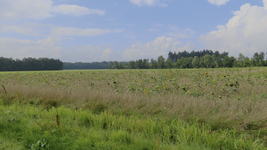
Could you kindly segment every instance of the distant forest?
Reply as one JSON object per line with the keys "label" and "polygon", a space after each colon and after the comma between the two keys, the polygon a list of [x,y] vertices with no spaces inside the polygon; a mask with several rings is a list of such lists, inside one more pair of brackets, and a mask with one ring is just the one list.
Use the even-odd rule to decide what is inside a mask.
{"label": "distant forest", "polygon": [[[110,67],[114,65],[114,62],[110,61],[109,62],[105,61],[101,62],[93,62],[89,63],[85,62],[74,62],[76,63],[65,62],[63,63],[63,67],[64,71],[66,68],[66,70],[71,69],[110,69]],[[119,64],[124,65],[128,62],[119,62]]]}
{"label": "distant forest", "polygon": [[28,57],[30,58],[23,58],[22,60],[18,59],[16,59],[0,57],[0,71],[28,71],[47,70],[62,70],[63,68],[63,62],[58,59],[41,58],[37,58],[39,59]]}
{"label": "distant forest", "polygon": [[203,50],[199,51],[192,51],[190,52],[184,51],[176,53],[176,52],[168,52],[168,58],[166,59],[162,56],[160,56],[156,59],[139,59],[134,61],[124,62],[111,61],[93,62],[74,62],[76,63],[64,62],[64,63],[58,59],[40,58],[37,59],[29,57],[30,58],[23,58],[22,60],[9,58],[0,57],[0,71],[22,71],[45,70],[53,70],[84,69],[160,69],[183,68],[216,68],[229,67],[227,68],[236,67],[242,67],[263,66],[267,66],[267,61],[265,61],[265,53],[263,52],[257,53],[259,52],[254,53],[252,58],[245,57],[241,52],[238,58],[232,57],[234,56],[229,57],[227,52],[221,53],[217,51],[207,50]]}
{"label": "distant forest", "polygon": [[229,57],[227,52],[220,53],[217,51],[213,52],[212,50],[202,50],[200,51],[195,51],[189,52],[185,51],[176,53],[177,52],[169,52],[168,54],[168,58],[166,59],[162,56],[158,56],[157,60],[153,59],[140,59],[135,61],[131,61],[124,64],[115,61],[110,67],[112,69],[155,69],[188,68],[218,68],[225,67],[229,68],[234,67],[242,67],[263,66],[267,66],[267,61],[264,60],[265,56],[264,52],[257,53],[259,52],[254,53],[253,57],[251,58],[246,57],[241,53],[240,53],[238,58],[232,57],[234,56]]}
{"label": "distant forest", "polygon": [[214,68],[229,67],[227,68],[236,67],[240,67],[263,66],[267,66],[267,61],[264,60],[265,56],[264,52],[257,53],[259,52],[254,53],[252,58],[245,57],[241,52],[238,58],[232,57],[234,56],[229,57],[227,52],[223,52],[221,53],[218,51],[207,50],[203,49],[205,50],[186,52],[188,51],[176,52],[168,52],[168,58],[166,59],[162,56],[160,56],[156,59],[140,59],[133,61],[125,62],[111,61],[107,62],[107,61],[100,62],[84,63],[85,62],[67,63],[67,62],[63,64],[63,69],[159,69],[182,68]]}

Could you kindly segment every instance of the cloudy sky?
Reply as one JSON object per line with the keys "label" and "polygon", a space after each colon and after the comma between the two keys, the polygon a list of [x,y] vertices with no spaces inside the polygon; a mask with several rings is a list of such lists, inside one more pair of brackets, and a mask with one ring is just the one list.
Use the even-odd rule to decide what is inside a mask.
{"label": "cloudy sky", "polygon": [[65,62],[75,62],[112,61],[116,60],[121,61],[126,61],[147,58],[156,58],[162,54],[166,58],[169,51],[188,51],[206,49],[217,50],[221,52],[228,51],[230,56],[237,57],[240,52],[247,56],[251,57],[256,52],[267,51],[267,0],[85,0],[0,0],[0,56],[15,58],[32,57],[37,58],[41,57],[58,58]]}

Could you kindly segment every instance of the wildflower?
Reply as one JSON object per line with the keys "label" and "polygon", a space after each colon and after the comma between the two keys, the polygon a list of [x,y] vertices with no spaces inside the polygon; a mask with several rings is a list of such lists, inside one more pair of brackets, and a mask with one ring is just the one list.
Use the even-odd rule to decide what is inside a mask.
{"label": "wildflower", "polygon": [[228,85],[231,87],[232,87],[235,85],[233,84]]}
{"label": "wildflower", "polygon": [[206,71],[205,75],[207,76],[208,74]]}

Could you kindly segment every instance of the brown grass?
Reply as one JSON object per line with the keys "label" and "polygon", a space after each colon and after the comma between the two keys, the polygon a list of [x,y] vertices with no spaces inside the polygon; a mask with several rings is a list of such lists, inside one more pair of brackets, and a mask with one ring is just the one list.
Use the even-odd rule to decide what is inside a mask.
{"label": "brown grass", "polygon": [[[2,89],[0,90],[1,98],[10,103],[17,101],[21,103],[44,104],[47,109],[61,105],[77,108],[90,109],[96,113],[100,113],[104,111],[109,111],[115,113],[129,114],[133,112],[143,114],[148,117],[157,115],[158,117],[179,118],[189,121],[193,119],[210,124],[214,129],[227,128],[236,128],[239,130],[249,130],[252,124],[253,129],[260,129],[265,130],[267,118],[267,102],[265,96],[259,96],[266,92],[266,82],[264,85],[258,84],[263,82],[265,77],[261,71],[265,71],[264,67],[250,70],[246,69],[233,69],[229,71],[228,69],[200,70],[186,70],[172,71],[166,70],[162,71],[131,71],[91,72],[64,72],[55,74],[51,73],[15,74],[1,75],[7,92],[7,97]],[[209,84],[205,86],[205,80],[193,81],[193,77],[201,74],[204,80],[205,72],[209,72],[213,79],[217,79],[217,75],[230,75],[230,77],[241,78],[242,74],[244,80],[247,75],[251,75],[251,80],[254,81],[254,85],[249,84],[246,80],[241,81],[237,92],[226,92],[222,91],[222,87],[231,88],[224,86],[229,81],[218,81],[217,85]],[[137,90],[134,92],[128,91],[128,86],[133,83],[136,84],[142,84],[146,88],[152,88],[159,84],[164,83],[171,88],[167,91],[156,92],[147,95]],[[194,90],[204,92],[205,96],[194,97],[181,90],[174,90],[171,79],[177,78],[179,84],[189,84],[190,91]],[[66,85],[58,84],[64,80],[68,83]],[[194,86],[197,82],[201,83],[201,87]],[[157,81],[152,81],[151,76],[156,77]],[[262,75],[259,80],[253,76]],[[207,95],[213,91],[215,95]],[[48,83],[44,82],[47,78]]]}

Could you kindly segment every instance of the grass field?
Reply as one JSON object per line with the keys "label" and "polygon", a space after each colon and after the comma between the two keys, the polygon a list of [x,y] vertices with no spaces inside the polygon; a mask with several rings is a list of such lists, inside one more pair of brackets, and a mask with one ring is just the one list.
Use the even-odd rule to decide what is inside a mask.
{"label": "grass field", "polygon": [[209,150],[220,149],[266,149],[267,125],[267,93],[267,68],[240,68],[238,69],[222,69],[146,70],[81,70],[26,72],[6,72],[0,73],[0,81],[1,85],[0,94],[0,149],[132,149],[141,149],[145,150],[154,149],[205,149]]}

